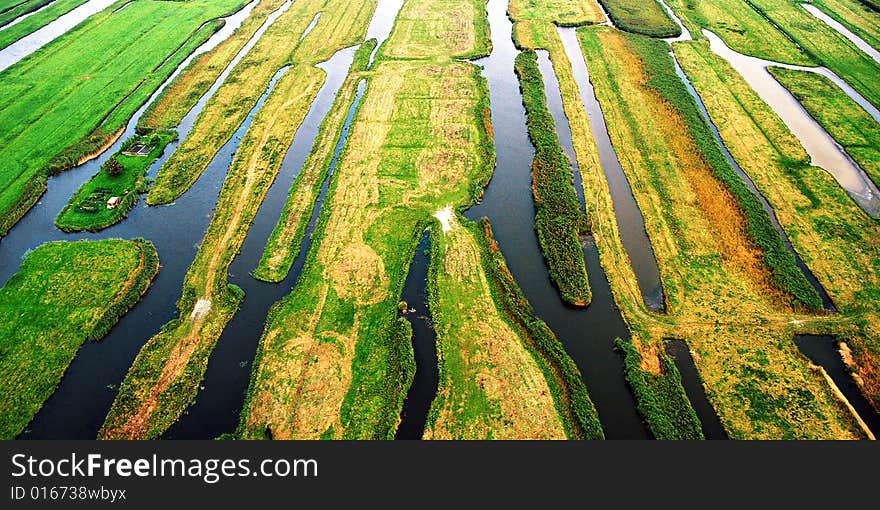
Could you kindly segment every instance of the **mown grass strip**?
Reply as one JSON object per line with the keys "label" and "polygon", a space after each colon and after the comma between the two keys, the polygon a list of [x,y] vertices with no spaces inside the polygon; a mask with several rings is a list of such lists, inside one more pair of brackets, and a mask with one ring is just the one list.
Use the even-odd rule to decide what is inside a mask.
{"label": "mown grass strip", "polygon": [[588,394],[579,369],[549,327],[537,316],[513,278],[495,241],[488,220],[483,218],[478,225],[470,227],[480,247],[484,272],[488,278],[495,303],[507,318],[508,322],[518,330],[526,346],[540,366],[549,385],[568,436],[573,439],[604,439],[603,433],[596,409]]}
{"label": "mown grass strip", "polygon": [[510,0],[508,8],[510,18],[517,21],[530,20],[538,20],[552,22],[560,26],[577,26],[604,21],[604,17],[597,3],[593,0]]}
{"label": "mown grass strip", "polygon": [[171,129],[177,126],[186,115],[219,77],[234,57],[254,35],[270,14],[280,8],[286,0],[262,0],[259,5],[255,6],[248,17],[231,36],[212,50],[197,57],[175,78],[147,108],[139,120],[136,128],[139,133],[146,134],[158,130]]}
{"label": "mown grass strip", "polygon": [[44,190],[48,177],[73,166],[97,153],[118,135],[132,114],[193,50],[218,29],[219,22],[205,22],[236,8],[242,0],[225,0],[214,2],[198,1],[188,2],[136,2],[113,17],[106,11],[95,15],[38,52],[0,73],[0,157],[7,166],[0,179],[0,234],[4,234],[36,201]]}
{"label": "mown grass strip", "polygon": [[880,125],[862,108],[826,77],[813,73],[774,67],[769,67],[769,72],[790,91],[807,111],[846,151],[876,184],[880,184]]}
{"label": "mown grass strip", "polygon": [[347,78],[337,93],[329,114],[323,119],[311,150],[293,183],[278,221],[269,238],[259,263],[254,272],[254,277],[267,282],[280,282],[286,277],[293,263],[300,253],[302,243],[314,205],[321,190],[321,183],[325,180],[334,158],[338,158],[333,149],[339,143],[347,113],[352,102],[360,79],[356,74],[365,70],[371,53],[376,45],[376,40],[372,39],[362,44],[356,52]]}
{"label": "mown grass strip", "polygon": [[625,377],[635,397],[639,413],[644,419],[654,438],[664,440],[691,440],[704,439],[700,422],[687,397],[682,386],[680,373],[672,360],[660,350],[656,353],[659,363],[659,374],[650,372],[642,368],[643,356],[632,342],[616,338],[615,347],[623,352]]}
{"label": "mown grass strip", "polygon": [[[146,174],[151,164],[160,157],[165,148],[177,135],[172,132],[165,132],[149,137],[135,136],[123,143],[121,150],[106,161],[98,172],[75,193],[55,219],[55,225],[60,229],[67,232],[84,231],[99,231],[123,220],[131,208],[137,203],[139,194],[147,192]],[[136,144],[146,144],[149,151],[148,155],[126,155],[125,151]],[[108,207],[108,202],[113,196],[121,200],[113,207]],[[113,173],[114,165],[121,169],[117,175]]]}
{"label": "mown grass strip", "polygon": [[787,249],[759,200],[747,187],[728,162],[696,104],[675,72],[673,62],[664,42],[637,36],[627,36],[627,40],[644,64],[648,77],[646,85],[655,90],[676,109],[683,118],[689,134],[699,148],[701,156],[717,178],[731,194],[745,217],[747,237],[762,251],[763,260],[769,269],[778,288],[794,298],[794,304],[813,310],[822,310],[821,298],[797,266],[794,256]]}
{"label": "mown grass strip", "polygon": [[588,306],[591,296],[585,264],[579,242],[579,235],[589,231],[589,222],[581,211],[572,183],[573,178],[570,161],[561,149],[552,116],[547,108],[544,87],[535,52],[530,50],[519,53],[514,64],[520,83],[523,101],[527,114],[527,124],[529,136],[535,148],[534,159],[532,165],[532,188],[535,205],[535,226],[551,279],[558,288],[562,299],[575,306]]}
{"label": "mown grass strip", "polygon": [[158,271],[158,258],[153,244],[141,239],[131,241],[113,240],[46,243],[30,253],[24,261],[18,273],[12,276],[0,291],[0,391],[4,396],[0,401],[0,437],[10,440],[20,433],[55,389],[83,341],[101,339],[141,297]]}
{"label": "mown grass strip", "polygon": [[653,37],[674,37],[681,34],[681,30],[656,0],[640,0],[635,2],[628,0],[597,0],[602,4],[615,26],[623,30]]}

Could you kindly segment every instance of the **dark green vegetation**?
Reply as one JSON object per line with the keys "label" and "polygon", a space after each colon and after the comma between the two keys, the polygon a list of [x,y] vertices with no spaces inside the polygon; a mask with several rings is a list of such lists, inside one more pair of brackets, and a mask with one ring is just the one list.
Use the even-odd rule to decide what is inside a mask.
{"label": "dark green vegetation", "polygon": [[876,184],[880,184],[880,126],[867,112],[851,99],[838,87],[826,77],[813,73],[774,67],[769,67],[770,73],[792,93],[808,112],[844,149],[868,175]]}
{"label": "dark green vegetation", "polygon": [[857,0],[861,3],[876,12],[880,13],[880,3],[875,0]]}
{"label": "dark green vegetation", "polygon": [[30,0],[23,2],[15,2],[19,5],[0,9],[0,27],[27,13],[36,11],[53,1],[51,6],[40,12],[34,14],[10,27],[0,30],[0,49],[7,47],[16,41],[32,33],[89,0]]}
{"label": "dark green vegetation", "polygon": [[724,185],[739,206],[744,216],[746,232],[749,238],[761,251],[764,262],[771,271],[774,282],[778,288],[792,297],[795,306],[803,306],[812,310],[822,310],[821,298],[797,266],[793,255],[785,246],[778,232],[773,226],[767,213],[756,196],[751,192],[726,159],[694,100],[674,71],[674,66],[666,42],[637,36],[628,36],[628,41],[644,63],[648,75],[647,86],[655,90],[676,109],[683,118],[689,134],[700,149],[700,155],[711,169],[715,177]]}
{"label": "dark green vegetation", "polygon": [[[479,224],[471,227],[481,251],[483,269],[488,278],[494,300],[509,322],[526,341],[525,345],[539,365],[551,390],[558,411],[565,427],[566,433],[571,439],[603,439],[604,435],[593,403],[590,399],[582,380],[582,374],[550,328],[536,316],[533,309],[514,280],[493,237],[488,220],[484,218]],[[439,259],[439,254],[432,254],[432,260]]]}
{"label": "dark green vegetation", "polygon": [[0,392],[5,396],[0,401],[0,438],[10,439],[19,434],[54,390],[84,340],[99,340],[140,299],[158,270],[158,258],[152,243],[137,238],[134,241],[113,240],[46,243],[30,253],[19,270],[0,291]]}
{"label": "dark green vegetation", "polygon": [[[146,192],[147,186],[145,175],[150,166],[162,153],[165,147],[176,136],[173,132],[149,137],[136,136],[129,139],[123,144],[121,152],[114,155],[103,164],[100,170],[75,193],[55,220],[56,227],[68,232],[86,230],[98,231],[118,222],[127,216],[128,211],[137,203],[139,194]],[[137,144],[145,144],[149,152],[144,156],[124,154]],[[107,208],[107,202],[112,197],[119,197],[120,203],[113,208]],[[114,164],[120,173],[114,175]]]}
{"label": "dark green vegetation", "polygon": [[660,363],[660,374],[654,374],[642,369],[642,357],[631,341],[626,341],[616,338],[614,346],[623,352],[625,377],[635,396],[639,413],[644,419],[655,439],[670,440],[687,440],[704,439],[699,420],[684,391],[679,372],[670,358],[662,352],[656,353]]}
{"label": "dark green vegetation", "polygon": [[0,234],[5,234],[42,194],[49,176],[71,167],[99,151],[119,133],[133,113],[194,49],[218,29],[221,22],[204,23],[238,9],[244,0],[196,1],[186,2],[136,2],[113,16],[107,11],[97,14],[34,54],[0,73],[0,159],[5,163],[0,179]]}
{"label": "dark green vegetation", "polygon": [[674,37],[681,34],[681,30],[656,0],[598,0],[603,6],[614,24],[620,29],[654,37]]}
{"label": "dark green vegetation", "polygon": [[521,86],[523,101],[527,114],[527,124],[529,136],[535,148],[532,170],[532,188],[535,205],[535,226],[544,256],[547,262],[551,279],[557,286],[563,299],[576,306],[587,306],[592,298],[578,235],[589,232],[589,222],[581,211],[572,183],[571,163],[560,147],[553,119],[547,108],[544,88],[535,52],[530,50],[521,53],[516,57],[515,68]]}

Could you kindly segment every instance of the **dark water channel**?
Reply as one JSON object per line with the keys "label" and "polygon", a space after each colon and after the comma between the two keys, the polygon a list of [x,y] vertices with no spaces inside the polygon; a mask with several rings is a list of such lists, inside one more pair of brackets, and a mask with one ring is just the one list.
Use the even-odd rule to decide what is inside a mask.
{"label": "dark water channel", "polygon": [[[163,437],[175,439],[197,439],[212,438],[235,429],[248,385],[252,362],[271,306],[288,294],[297,281],[311,243],[311,238],[333,168],[325,181],[306,231],[302,248],[292,269],[281,283],[267,283],[256,280],[249,274],[258,264],[267,241],[280,215],[291,187],[313,145],[323,119],[330,110],[338,91],[346,77],[357,47],[351,47],[339,51],[325,63],[318,65],[327,72],[327,77],[294,137],[276,177],[258,210],[240,250],[229,269],[229,283],[239,286],[246,294],[239,309],[224,330],[210,356],[206,373],[196,400]],[[362,93],[360,89],[346,119],[342,136],[334,154],[340,151]]]}
{"label": "dark water channel", "polygon": [[689,400],[700,421],[704,437],[711,440],[718,439],[723,440],[729,438],[714,408],[709,401],[707,397],[690,351],[687,345],[684,341],[676,339],[666,339],[665,344],[665,352],[674,362],[681,376],[682,385]]}
{"label": "dark water channel", "polygon": [[[631,188],[610,140],[603,113],[594,93],[589,74],[577,37],[575,29],[558,27],[557,31],[560,37],[578,87],[581,101],[586,111],[599,156],[599,160],[609,188],[623,246],[630,260],[639,285],[644,302],[650,310],[661,311],[665,309],[665,303],[658,265],[646,231],[642,214],[633,196]],[[570,128],[559,105],[559,113],[554,113],[560,138],[565,145],[571,146]],[[542,72],[545,76],[545,84],[556,83],[555,74]],[[560,129],[560,124],[564,124],[565,137]],[[553,89],[558,91],[558,83]]]}
{"label": "dark water channel", "polygon": [[822,367],[831,378],[876,438],[880,436],[880,414],[875,410],[864,396],[845,365],[836,347],[834,337],[826,335],[796,335],[794,341],[800,352],[808,358],[815,364]]}
{"label": "dark water channel", "polygon": [[436,336],[429,307],[427,285],[430,262],[430,231],[426,231],[419,242],[405,282],[401,299],[407,303],[408,309],[402,316],[410,322],[413,331],[412,346],[416,363],[416,370],[413,381],[405,399],[401,416],[401,422],[397,430],[395,439],[421,439],[430,408],[438,388],[439,378]]}
{"label": "dark water channel", "polygon": [[514,73],[514,60],[518,52],[511,39],[512,25],[506,14],[507,2],[503,0],[489,0],[488,9],[493,48],[491,56],[475,61],[482,66],[489,85],[492,121],[497,159],[494,175],[480,203],[468,210],[465,215],[473,220],[488,216],[495,236],[516,281],[540,318],[546,322],[560,340],[581,371],[590,396],[597,408],[606,438],[650,438],[649,434],[636,410],[635,402],[623,376],[622,359],[612,348],[615,337],[627,338],[629,333],[613,300],[604,272],[599,264],[597,248],[590,238],[585,239],[583,250],[593,296],[592,302],[586,310],[567,307],[559,297],[549,278],[534,228],[534,209],[532,200],[530,167],[534,151],[528,137],[518,81]]}

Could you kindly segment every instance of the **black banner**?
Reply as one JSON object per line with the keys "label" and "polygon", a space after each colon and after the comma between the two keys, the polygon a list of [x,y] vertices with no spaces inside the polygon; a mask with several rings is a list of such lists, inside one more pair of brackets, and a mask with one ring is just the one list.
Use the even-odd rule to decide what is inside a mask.
{"label": "black banner", "polygon": [[478,504],[491,508],[537,505],[545,509],[565,500],[579,508],[640,505],[689,507],[740,504],[764,508],[773,501],[788,507],[794,503],[850,505],[871,494],[880,450],[874,442],[555,442],[245,442],[217,441],[131,442],[50,441],[42,442],[3,442],[2,451],[6,484],[3,508],[121,507],[136,508],[244,508],[248,505],[282,504],[282,508],[317,506],[334,508],[342,504],[372,507],[438,507],[471,508]]}

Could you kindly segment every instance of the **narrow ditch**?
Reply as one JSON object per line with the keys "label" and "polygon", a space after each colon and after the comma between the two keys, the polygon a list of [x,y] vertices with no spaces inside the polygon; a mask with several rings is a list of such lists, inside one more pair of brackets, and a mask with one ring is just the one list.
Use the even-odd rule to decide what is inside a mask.
{"label": "narrow ditch", "polygon": [[875,437],[880,437],[880,415],[870,404],[853,378],[836,347],[834,337],[826,335],[798,335],[794,337],[794,341],[800,352],[816,365],[822,367],[864,423]]}
{"label": "narrow ditch", "polygon": [[706,439],[713,440],[725,440],[729,438],[714,407],[710,403],[707,397],[690,351],[687,345],[684,341],[676,339],[665,339],[665,352],[674,362],[681,376],[682,385],[689,400],[700,421],[703,434]]}
{"label": "narrow ditch", "polygon": [[409,321],[412,327],[412,345],[416,366],[416,370],[412,384],[409,389],[403,405],[401,420],[394,438],[414,440],[422,438],[430,408],[438,390],[439,376],[436,336],[429,307],[428,276],[431,261],[430,254],[431,242],[429,230],[424,233],[419,242],[405,282],[401,298],[406,304],[406,310],[399,315]]}
{"label": "narrow ditch", "polygon": [[[581,101],[587,113],[591,129],[598,151],[600,163],[608,185],[622,243],[631,263],[639,285],[644,303],[651,311],[664,311],[665,302],[658,264],[645,228],[643,216],[633,196],[631,188],[619,161],[610,139],[602,110],[596,98],[590,79],[589,73],[574,28],[556,27],[561,39],[575,79],[578,85]],[[570,146],[571,140],[567,119],[563,122],[568,133],[566,144]],[[582,196],[582,187],[579,186],[579,196]],[[548,77],[555,81],[555,75],[550,77],[548,72]],[[558,132],[560,122],[556,122]],[[564,118],[564,112],[559,112]],[[554,90],[558,90],[557,83]]]}

